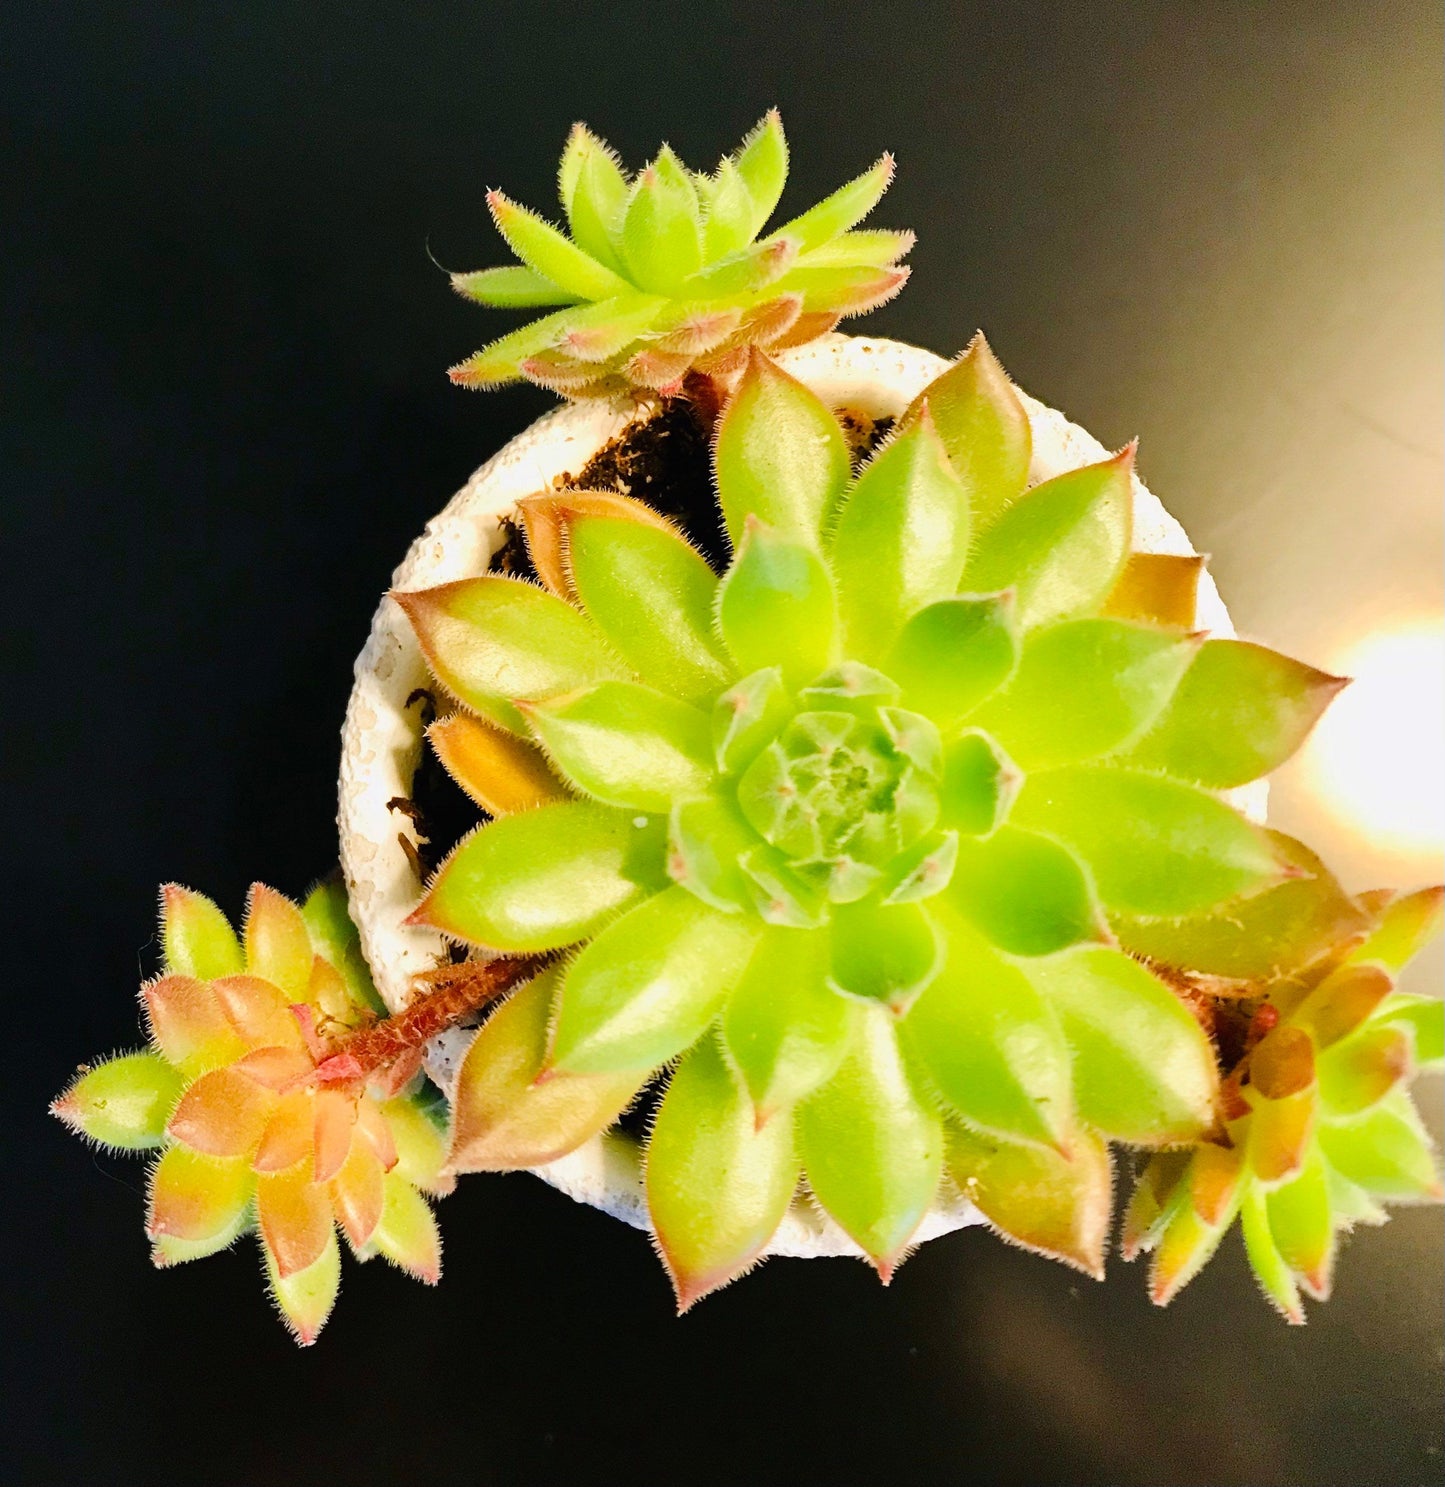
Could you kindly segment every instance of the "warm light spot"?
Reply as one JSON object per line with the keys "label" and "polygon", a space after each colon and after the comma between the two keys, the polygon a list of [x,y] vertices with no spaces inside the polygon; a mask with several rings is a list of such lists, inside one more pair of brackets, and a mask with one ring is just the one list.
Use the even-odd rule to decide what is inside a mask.
{"label": "warm light spot", "polygon": [[1330,670],[1355,678],[1325,712],[1303,760],[1315,786],[1327,807],[1380,844],[1410,851],[1433,852],[1445,847],[1445,629],[1424,623],[1368,636],[1332,660]]}

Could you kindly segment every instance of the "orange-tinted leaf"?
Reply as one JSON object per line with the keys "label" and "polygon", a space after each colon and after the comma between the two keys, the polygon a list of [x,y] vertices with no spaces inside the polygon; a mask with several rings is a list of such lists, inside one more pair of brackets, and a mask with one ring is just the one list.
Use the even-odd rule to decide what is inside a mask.
{"label": "orange-tinted leaf", "polygon": [[331,1311],[339,1288],[340,1276],[340,1254],[334,1231],[329,1230],[321,1252],[313,1262],[302,1270],[287,1274],[282,1273],[276,1258],[263,1240],[262,1250],[271,1291],[284,1321],[300,1346],[308,1346],[314,1342]]}
{"label": "orange-tinted leaf", "polygon": [[371,1146],[365,1140],[352,1143],[345,1161],[331,1182],[331,1199],[333,1211],[352,1248],[359,1251],[371,1241],[382,1214],[384,1171]]}
{"label": "orange-tinted leaf", "polygon": [[504,732],[466,714],[458,713],[434,723],[428,731],[428,739],[449,774],[473,801],[492,816],[510,815],[551,801],[567,799],[569,792],[550,770],[540,750],[532,743]]}
{"label": "orange-tinted leaf", "polygon": [[282,1097],[276,1105],[258,1146],[252,1165],[257,1172],[280,1172],[292,1167],[311,1155],[314,1126],[311,1092],[299,1090]]}
{"label": "orange-tinted leaf", "polygon": [[385,1171],[389,1172],[398,1165],[399,1157],[398,1150],[391,1128],[380,1107],[371,1098],[362,1098],[358,1104],[356,1115],[357,1134],[369,1143]]}
{"label": "orange-tinted leaf", "polygon": [[1254,1099],[1248,1139],[1248,1161],[1258,1181],[1267,1187],[1286,1181],[1296,1175],[1303,1165],[1315,1125],[1318,1103],[1317,1090],[1312,1086],[1279,1100],[1260,1098]]}
{"label": "orange-tinted leaf", "polygon": [[302,1166],[279,1173],[262,1173],[256,1177],[257,1214],[260,1230],[267,1247],[274,1258],[279,1275],[284,1278],[306,1269],[322,1255],[333,1232],[331,1211],[327,1189],[311,1180],[309,1171]]}
{"label": "orange-tinted leaf", "polygon": [[319,1183],[327,1182],[339,1172],[351,1148],[353,1130],[356,1123],[358,1102],[355,1096],[336,1089],[320,1089],[313,1097],[314,1120],[313,1135],[313,1179]]}
{"label": "orange-tinted leaf", "polygon": [[211,988],[228,1022],[245,1045],[250,1048],[275,1045],[300,1048],[304,1046],[301,1031],[281,991],[272,982],[248,975],[220,978],[211,983]]}
{"label": "orange-tinted leaf", "polygon": [[147,1227],[147,1234],[154,1239],[164,1235],[191,1241],[207,1240],[233,1226],[251,1198],[252,1178],[244,1161],[208,1157],[178,1145],[167,1149],[151,1173]]}
{"label": "orange-tinted leaf", "polygon": [[230,1066],[235,1072],[272,1091],[283,1092],[287,1087],[309,1078],[313,1071],[313,1065],[309,1057],[298,1048],[271,1046],[254,1049]]}
{"label": "orange-tinted leaf", "polygon": [[1235,1207],[1244,1170],[1243,1151],[1206,1142],[1195,1151],[1189,1165],[1188,1175],[1190,1200],[1197,1216],[1207,1225],[1217,1228],[1226,1224]]}
{"label": "orange-tinted leaf", "polygon": [[1311,1034],[1319,1047],[1323,1050],[1355,1030],[1376,1010],[1393,988],[1393,980],[1387,971],[1377,964],[1347,964],[1327,976],[1297,1008],[1292,1020]]}
{"label": "orange-tinted leaf", "polygon": [[1112,1188],[1111,1165],[1107,1145],[1095,1134],[1082,1128],[1074,1133],[1067,1159],[1055,1150],[1001,1141],[955,1128],[948,1131],[947,1166],[954,1181],[997,1230],[1026,1248],[1071,1265],[1095,1279],[1102,1279],[1110,1216]]}
{"label": "orange-tinted leaf", "polygon": [[1305,1090],[1315,1081],[1314,1045],[1308,1033],[1296,1026],[1284,1025],[1269,1033],[1253,1052],[1250,1063],[1250,1082],[1265,1099],[1279,1101]]}
{"label": "orange-tinted leaf", "polygon": [[1153,623],[1173,628],[1192,629],[1196,622],[1198,586],[1206,562],[1203,556],[1132,552],[1127,559],[1119,579],[1100,611],[1106,616]]}
{"label": "orange-tinted leaf", "polygon": [[249,1157],[256,1148],[276,1103],[272,1092],[229,1067],[206,1073],[186,1090],[166,1127],[171,1137],[196,1151],[217,1157]]}
{"label": "orange-tinted leaf", "polygon": [[170,1062],[190,1075],[232,1060],[245,1048],[223,1013],[220,1004],[209,985],[185,975],[169,974],[148,982],[141,988],[151,1039]]}

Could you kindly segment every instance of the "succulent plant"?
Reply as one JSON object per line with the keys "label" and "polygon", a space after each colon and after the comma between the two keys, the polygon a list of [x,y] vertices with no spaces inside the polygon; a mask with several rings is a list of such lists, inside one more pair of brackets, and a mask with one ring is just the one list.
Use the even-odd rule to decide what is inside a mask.
{"label": "succulent plant", "polygon": [[1194,1150],[1158,1154],[1144,1171],[1125,1214],[1124,1258],[1152,1249],[1151,1294],[1163,1305],[1204,1267],[1235,1218],[1241,1221],[1249,1261],[1266,1296],[1293,1324],[1304,1321],[1300,1291],[1322,1301],[1330,1294],[1339,1235],[1358,1223],[1381,1224],[1388,1217],[1381,1203],[1439,1201],[1443,1191],[1431,1143],[1406,1088],[1415,1071],[1445,1061],[1445,1002],[1401,993],[1393,987],[1400,969],[1441,926],[1442,889],[1436,888],[1405,896],[1367,895],[1374,922],[1369,933],[1300,975],[1271,987],[1253,1014],[1245,1053],[1225,1082],[1218,1127]]}
{"label": "succulent plant", "polygon": [[1218,1051],[1176,982],[1206,970],[1178,950],[1258,908],[1249,953],[1292,965],[1317,955],[1339,887],[1301,846],[1246,819],[1221,793],[1264,775],[1295,750],[1341,681],[1261,647],[1193,632],[1196,561],[1131,554],[1132,450],[1029,488],[1030,422],[1006,376],[981,338],[916,400],[855,476],[839,421],[820,399],[756,350],[718,425],[714,473],[733,558],[720,576],[647,505],[612,493],[562,490],[523,501],[522,519],[541,586],[494,574],[400,595],[437,680],[465,709],[438,726],[438,753],[495,818],[461,843],[437,872],[414,919],[492,953],[568,952],[490,1020],[470,1050],[457,1087],[451,1163],[456,1170],[534,1166],[564,1154],[609,1125],[662,1069],[674,1065],[647,1142],[645,1188],[658,1243],[683,1306],[749,1267],[769,1240],[801,1181],[888,1279],[947,1175],[1011,1238],[1098,1272],[1112,1190],[1108,1141],[1165,1149],[1199,1142],[1214,1130],[1220,1085]]}
{"label": "succulent plant", "polygon": [[414,1056],[362,1069],[353,1039],[376,1024],[380,1010],[338,885],[323,884],[300,907],[260,883],[251,889],[241,938],[210,899],[174,884],[163,888],[160,914],[165,970],[140,990],[151,1046],[83,1069],[51,1109],[73,1129],[109,1149],[160,1153],[150,1172],[147,1225],[155,1265],[166,1267],[227,1250],[244,1232],[257,1231],[270,1290],[287,1326],[302,1345],[313,1342],[331,1311],[341,1277],[337,1227],[360,1260],[378,1254],[429,1285],[440,1276],[440,1240],[425,1194],[442,1194],[455,1184],[442,1174],[446,1130],[419,1095],[401,1092],[419,1067]]}
{"label": "succulent plant", "polygon": [[886,191],[894,171],[891,157],[762,238],[788,176],[788,151],[779,114],[772,110],[712,175],[688,170],[667,145],[630,181],[612,151],[582,124],[575,124],[562,155],[558,184],[568,229],[564,232],[496,190],[486,198],[496,226],[519,264],[451,276],[463,296],[493,308],[560,308],[499,339],[450,371],[453,382],[481,389],[526,379],[573,398],[610,394],[628,388],[676,390],[690,369],[723,378],[741,370],[750,346],[779,348],[804,342],[893,297],[910,272],[898,264],[915,240],[910,232],[854,230]]}
{"label": "succulent plant", "polygon": [[[52,1110],[79,1133],[117,1151],[155,1151],[147,1226],[158,1266],[203,1257],[256,1230],[272,1295],[299,1342],[315,1339],[338,1291],[341,1233],[360,1259],[379,1254],[428,1283],[439,1278],[440,1242],[429,1202],[465,1171],[544,1167],[656,1099],[645,1134],[645,1203],[682,1309],[756,1263],[799,1193],[811,1196],[888,1281],[940,1194],[961,1193],[1008,1239],[1100,1275],[1110,1224],[1115,1145],[1147,1153],[1123,1222],[1125,1258],[1152,1249],[1151,1296],[1164,1305],[1200,1270],[1236,1217],[1265,1293],[1291,1321],[1304,1320],[1299,1294],[1327,1295],[1340,1233],[1385,1218],[1383,1203],[1440,1199],[1437,1162],[1407,1089],[1416,1070],[1442,1062],[1442,1003],[1396,990],[1397,972],[1439,925],[1443,891],[1350,895],[1306,845],[1251,819],[1236,793],[1297,750],[1343,681],[1259,645],[1200,632],[1195,612],[1203,559],[1133,551],[1134,449],[1031,485],[1030,415],[982,337],[914,399],[875,445],[764,353],[803,342],[897,292],[912,234],[855,230],[889,185],[890,159],[764,237],[788,168],[781,123],[771,112],[711,177],[687,171],[667,147],[630,183],[606,145],[576,125],[559,171],[566,234],[494,191],[489,206],[519,265],[453,276],[460,293],[497,308],[558,308],[453,368],[453,380],[479,388],[527,378],[567,396],[679,394],[695,429],[713,424],[721,572],[658,509],[617,490],[547,489],[518,505],[535,581],[498,572],[398,594],[444,704],[429,747],[487,818],[444,858],[410,919],[471,949],[387,989],[393,1016],[377,1000],[342,888],[323,884],[300,906],[256,884],[239,938],[211,900],[172,884],[162,891],[163,972],[141,989],[151,1046],[83,1069]],[[444,1102],[420,1072],[430,1040],[492,1004]]]}

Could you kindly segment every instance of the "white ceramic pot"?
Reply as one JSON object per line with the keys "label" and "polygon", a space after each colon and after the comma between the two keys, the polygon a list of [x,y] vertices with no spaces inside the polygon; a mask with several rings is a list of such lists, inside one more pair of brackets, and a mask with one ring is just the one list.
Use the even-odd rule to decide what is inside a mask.
{"label": "white ceramic pot", "polygon": [[[405,705],[413,690],[430,684],[421,652],[400,606],[383,598],[361,655],[344,725],[339,798],[340,853],[354,919],[379,991],[392,1011],[406,1005],[416,973],[432,968],[447,950],[439,933],[403,924],[420,897],[420,885],[400,836],[415,837],[410,822],[387,804],[409,794],[423,739],[418,707]],[[394,589],[419,589],[483,573],[504,540],[498,519],[513,513],[517,500],[547,488],[564,472],[575,473],[639,414],[632,404],[619,400],[564,405],[535,422],[480,468],[424,530],[393,575]],[[833,334],[782,354],[778,361],[833,406],[855,408],[874,418],[897,415],[948,364],[934,353],[902,343]],[[649,1228],[641,1182],[640,1149],[630,1137],[610,1133],[536,1172],[553,1186],[640,1228]],[[1109,451],[1062,414],[1022,394],[1033,428],[1032,484],[1102,459]],[[796,1200],[766,1253],[805,1257],[862,1252],[814,1205]],[[1141,551],[1186,555],[1194,551],[1184,530],[1136,476],[1134,482],[1134,547]],[[915,1238],[921,1242],[983,1219],[976,1209],[957,1193],[946,1193],[925,1217]],[[472,1033],[455,1029],[432,1044],[427,1066],[448,1093]],[[1225,637],[1235,633],[1211,577],[1206,572],[1199,587],[1199,627]],[[1265,790],[1261,784],[1236,793],[1236,803],[1262,820]]]}

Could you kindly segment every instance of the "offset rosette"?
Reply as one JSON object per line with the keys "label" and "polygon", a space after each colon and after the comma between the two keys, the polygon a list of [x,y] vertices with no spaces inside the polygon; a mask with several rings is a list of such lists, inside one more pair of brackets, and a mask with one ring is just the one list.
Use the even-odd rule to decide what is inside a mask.
{"label": "offset rosette", "polygon": [[562,156],[558,185],[568,230],[562,231],[495,190],[487,195],[494,222],[519,264],[452,276],[453,286],[467,298],[495,308],[561,307],[494,342],[450,371],[455,383],[486,388],[525,379],[575,399],[635,389],[675,390],[689,370],[729,378],[742,368],[750,346],[780,348],[805,342],[893,297],[910,273],[898,263],[914,243],[912,232],[854,230],[886,191],[894,170],[889,156],[799,216],[760,236],[780,197],[788,171],[788,152],[779,115],[773,110],[713,174],[689,171],[667,146],[632,180],[611,150],[582,124],[575,125]]}
{"label": "offset rosette", "polygon": [[1153,1148],[1191,1144],[1216,1128],[1217,1049],[1176,983],[1193,968],[1188,945],[1220,938],[1262,904],[1250,953],[1282,968],[1315,959],[1356,909],[1302,847],[1243,818],[1221,792],[1269,772],[1296,748],[1340,682],[1260,647],[1193,631],[1198,561],[1131,552],[1132,450],[1029,488],[1030,422],[981,338],[904,412],[887,440],[855,474],[838,419],[816,396],[756,351],[717,429],[716,490],[735,556],[719,576],[672,526],[638,501],[593,491],[550,493],[522,503],[539,586],[495,574],[400,595],[438,681],[461,706],[431,733],[440,757],[494,819],[461,842],[436,874],[415,917],[460,941],[502,953],[569,952],[493,1014],[474,1043],[458,1080],[451,1164],[457,1170],[529,1167],[560,1157],[607,1127],[665,1067],[672,1071],[646,1147],[647,1197],[660,1246],[683,1306],[747,1268],[766,1245],[802,1181],[887,1278],[946,1179],[960,1184],[999,1230],[1097,1274],[1111,1200],[1109,1140]]}
{"label": "offset rosette", "polygon": [[1370,894],[1361,901],[1372,922],[1368,934],[1324,957],[1306,972],[1274,987],[1255,1013],[1248,1051],[1226,1079],[1219,1131],[1194,1151],[1161,1153],[1145,1168],[1128,1207],[1123,1241],[1125,1258],[1152,1249],[1151,1295],[1162,1306],[1203,1268],[1234,1221],[1239,1219],[1250,1264],[1266,1297],[1294,1324],[1305,1321],[1300,1291],[1320,1301],[1330,1294],[1340,1237],[1358,1224],[1380,1225],[1388,1218],[1384,1203],[1439,1202],[1443,1190],[1430,1140],[1407,1089],[1415,1073],[1445,1062],[1445,1026],[1440,999],[1399,992],[1394,984],[1402,968],[1440,928],[1443,890],[1434,887],[1411,895]]}
{"label": "offset rosette", "polygon": [[243,937],[238,937],[211,899],[173,884],[162,891],[163,972],[141,988],[151,1047],[86,1068],[51,1108],[77,1132],[113,1150],[160,1152],[150,1174],[147,1228],[155,1265],[165,1267],[222,1252],[248,1231],[258,1233],[268,1283],[284,1321],[300,1344],[313,1343],[332,1309],[341,1279],[337,1228],[360,1259],[380,1255],[427,1284],[440,1278],[440,1241],[431,1208],[422,1193],[445,1194],[455,1183],[441,1172],[446,1140],[430,1106],[403,1088],[419,1065],[412,1061],[376,1081],[352,1077],[330,1057],[337,1043],[375,1023],[381,1011],[339,885],[321,885],[301,907],[258,883],[251,889]]}

